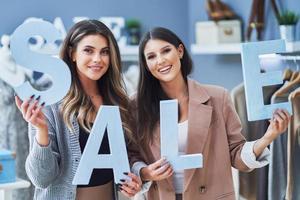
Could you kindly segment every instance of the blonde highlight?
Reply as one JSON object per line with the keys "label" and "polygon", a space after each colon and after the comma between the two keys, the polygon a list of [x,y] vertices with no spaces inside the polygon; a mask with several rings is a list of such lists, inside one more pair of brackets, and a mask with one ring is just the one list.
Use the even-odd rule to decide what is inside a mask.
{"label": "blonde highlight", "polygon": [[110,30],[102,23],[96,20],[85,20],[87,21],[80,22],[70,30],[62,47],[60,56],[68,65],[72,74],[72,83],[69,91],[62,101],[61,112],[64,121],[71,132],[75,132],[71,120],[76,119],[81,127],[87,132],[90,132],[91,128],[91,124],[95,119],[97,111],[90,98],[84,91],[81,85],[76,69],[76,64],[71,60],[72,53],[76,48],[77,43],[85,36],[95,34],[99,34],[105,37],[108,41],[110,52],[110,64],[107,71],[98,81],[99,91],[103,99],[103,104],[108,105],[115,105],[119,106],[121,115],[122,125],[126,135],[130,141],[134,141],[132,136],[131,121],[131,116],[129,113],[129,100],[126,93],[121,73],[121,61],[119,49],[116,41]]}

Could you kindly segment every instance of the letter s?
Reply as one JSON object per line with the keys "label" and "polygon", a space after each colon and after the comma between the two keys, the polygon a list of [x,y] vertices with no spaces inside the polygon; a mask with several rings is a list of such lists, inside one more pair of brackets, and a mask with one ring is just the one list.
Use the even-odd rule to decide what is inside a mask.
{"label": "letter s", "polygon": [[16,63],[22,66],[30,69],[36,71],[47,74],[52,77],[52,86],[48,90],[44,91],[39,91],[35,89],[30,85],[28,81],[19,86],[14,88],[19,97],[24,100],[33,94],[41,96],[40,102],[44,102],[48,105],[53,104],[61,100],[67,93],[70,87],[71,83],[71,73],[68,67],[61,59],[57,58],[52,55],[43,54],[31,51],[29,48],[29,39],[33,36],[39,35],[44,38],[47,43],[53,43],[57,40],[61,39],[59,31],[55,28],[53,24],[45,21],[35,21],[22,24],[15,30],[11,38],[11,51]]}

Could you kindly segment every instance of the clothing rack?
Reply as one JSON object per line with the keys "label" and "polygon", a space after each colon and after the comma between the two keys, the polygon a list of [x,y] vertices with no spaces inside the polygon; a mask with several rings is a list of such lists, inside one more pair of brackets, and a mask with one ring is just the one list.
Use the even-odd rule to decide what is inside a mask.
{"label": "clothing rack", "polygon": [[300,60],[300,51],[298,51],[296,52],[280,53],[276,53],[270,54],[260,55],[259,58],[277,59],[284,60],[292,60],[297,61],[295,60]]}
{"label": "clothing rack", "polygon": [[296,52],[280,53],[276,54],[278,55],[280,59],[287,60],[300,60],[300,51],[296,51]]}

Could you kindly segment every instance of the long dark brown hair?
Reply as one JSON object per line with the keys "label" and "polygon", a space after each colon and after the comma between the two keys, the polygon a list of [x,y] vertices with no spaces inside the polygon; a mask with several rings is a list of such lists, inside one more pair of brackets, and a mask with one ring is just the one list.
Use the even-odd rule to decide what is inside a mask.
{"label": "long dark brown hair", "polygon": [[72,52],[76,51],[77,45],[85,36],[98,34],[106,38],[108,42],[110,54],[110,64],[106,73],[97,81],[99,89],[103,99],[104,104],[109,105],[115,105],[119,106],[120,110],[123,128],[124,128],[127,135],[131,137],[132,132],[130,126],[130,116],[128,111],[129,101],[124,88],[124,83],[121,74],[121,61],[119,48],[115,39],[108,27],[98,20],[85,20],[75,24],[68,33],[61,48],[60,56],[68,66],[71,72],[72,79],[71,88],[63,100],[61,110],[64,122],[65,122],[68,128],[72,130],[71,119],[76,118],[81,126],[88,132],[91,130],[90,122],[94,120],[95,114],[97,111],[92,103],[91,98],[85,93],[80,81],[76,68],[76,64],[72,60]]}
{"label": "long dark brown hair", "polygon": [[153,140],[153,130],[159,120],[159,110],[160,100],[165,100],[170,98],[166,95],[161,86],[159,80],[154,77],[149,70],[146,61],[144,53],[145,46],[149,40],[161,40],[169,43],[178,48],[180,44],[184,46],[184,51],[182,59],[180,59],[181,65],[181,72],[184,79],[187,84],[187,76],[191,73],[193,64],[191,59],[183,43],[179,37],[171,31],[165,28],[160,27],[156,27],[145,34],[142,39],[139,46],[139,60],[140,72],[138,88],[136,101],[137,111],[137,138],[140,144],[147,144]]}

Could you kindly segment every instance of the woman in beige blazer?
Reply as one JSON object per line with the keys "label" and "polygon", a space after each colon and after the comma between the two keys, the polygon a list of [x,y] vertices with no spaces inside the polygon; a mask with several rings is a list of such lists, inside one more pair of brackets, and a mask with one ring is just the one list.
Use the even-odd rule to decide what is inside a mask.
{"label": "woman in beige blazer", "polygon": [[[235,198],[231,170],[231,166],[243,171],[249,171],[254,168],[265,166],[268,162],[269,153],[267,147],[276,137],[286,130],[290,117],[289,113],[284,110],[276,110],[265,134],[262,138],[256,141],[246,142],[241,133],[241,124],[232,104],[228,93],[224,88],[200,84],[193,80],[187,78],[192,69],[192,62],[182,41],[170,30],[163,28],[155,28],[144,35],[139,48],[140,70],[140,79],[136,98],[137,120],[137,137],[148,165],[136,169],[143,181],[154,181],[147,195],[149,200],[197,200],[201,199],[206,200],[222,199],[230,200]],[[186,154],[203,153],[203,168],[174,171],[168,161],[160,157],[159,124],[159,100],[177,99],[179,103],[179,115],[178,119],[179,131],[179,141],[179,154]]]}

